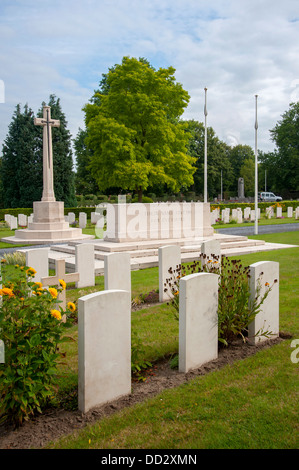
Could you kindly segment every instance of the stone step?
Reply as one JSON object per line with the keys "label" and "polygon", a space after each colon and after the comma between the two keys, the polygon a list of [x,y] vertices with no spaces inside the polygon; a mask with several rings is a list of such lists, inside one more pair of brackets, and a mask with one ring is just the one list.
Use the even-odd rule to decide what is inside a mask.
{"label": "stone step", "polygon": [[[141,258],[153,256],[158,256],[158,246],[153,247],[153,243],[148,243],[141,246],[134,246],[132,251],[132,244],[118,244],[118,247],[113,244],[113,251],[127,251],[131,256],[131,258]],[[256,246],[265,244],[265,242],[261,240],[255,240],[247,239],[247,237],[228,237],[220,240],[221,249],[234,248],[239,248],[251,246]],[[73,255],[75,254],[75,243],[71,243],[67,245],[55,245],[51,247],[51,251],[57,251]],[[200,253],[202,240],[201,242],[192,241],[192,245],[181,245],[181,253]],[[111,251],[106,249],[105,243],[98,244],[94,243],[95,253],[95,259],[103,260],[105,255]],[[164,241],[159,241],[158,245],[163,246],[166,244],[172,244]],[[126,250],[125,248],[130,248]]]}

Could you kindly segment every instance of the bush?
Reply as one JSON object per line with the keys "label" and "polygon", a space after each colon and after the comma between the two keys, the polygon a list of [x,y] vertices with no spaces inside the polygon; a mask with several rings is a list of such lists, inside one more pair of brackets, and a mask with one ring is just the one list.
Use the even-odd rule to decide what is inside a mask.
{"label": "bush", "polygon": [[57,361],[60,356],[58,349],[59,343],[70,339],[63,336],[65,328],[70,326],[67,316],[75,306],[71,303],[65,312],[58,306],[59,302],[57,295],[63,290],[54,288],[44,289],[40,283],[34,282],[33,278],[35,273],[34,269],[26,266],[8,265],[2,260],[3,287],[0,291],[0,336],[4,343],[5,351],[5,363],[0,365],[0,420],[12,423],[17,427],[30,418],[37,412],[42,412],[42,408],[55,392],[55,384],[57,368]]}
{"label": "bush", "polygon": [[[259,298],[260,286],[260,280],[257,286],[257,294],[253,302],[250,298],[249,276],[249,266],[242,267],[240,260],[231,260],[223,256],[219,264],[219,257],[211,254],[211,258],[206,259],[206,263],[196,262],[186,266],[180,265],[175,269],[169,269],[171,276],[165,283],[165,291],[169,289],[173,296],[170,302],[174,309],[175,318],[178,320],[179,316],[179,285],[180,279],[184,276],[198,272],[207,272],[214,273],[219,275],[218,299],[218,338],[219,342],[227,346],[241,336],[245,342],[248,331],[248,326],[259,312],[262,305],[269,293],[272,287],[269,286],[263,297]],[[269,336],[270,333],[266,331],[260,331],[259,335]]]}

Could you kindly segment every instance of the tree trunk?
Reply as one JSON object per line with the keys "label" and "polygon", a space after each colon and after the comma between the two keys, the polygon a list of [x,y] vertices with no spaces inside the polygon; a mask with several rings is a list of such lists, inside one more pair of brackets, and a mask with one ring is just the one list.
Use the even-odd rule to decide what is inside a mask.
{"label": "tree trunk", "polygon": [[138,202],[141,203],[142,203],[142,200],[143,192],[142,188],[139,188],[138,191]]}

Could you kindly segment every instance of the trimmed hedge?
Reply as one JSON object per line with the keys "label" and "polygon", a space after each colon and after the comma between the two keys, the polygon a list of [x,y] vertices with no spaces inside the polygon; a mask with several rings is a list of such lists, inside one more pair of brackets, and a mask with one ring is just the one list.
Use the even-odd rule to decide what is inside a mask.
{"label": "trimmed hedge", "polygon": [[[287,211],[287,207],[291,207],[294,209],[299,206],[299,201],[282,201],[278,203],[274,202],[260,202],[259,201],[258,206],[261,210],[261,212],[265,212],[267,207],[276,206],[278,205],[282,207],[282,211],[285,212]],[[255,203],[241,203],[235,202],[237,203],[228,203],[224,204],[220,203],[210,203],[210,206],[211,210],[218,208],[221,210],[227,208],[234,209],[238,207],[240,207],[243,211],[246,207],[250,207],[253,211],[255,208]]]}

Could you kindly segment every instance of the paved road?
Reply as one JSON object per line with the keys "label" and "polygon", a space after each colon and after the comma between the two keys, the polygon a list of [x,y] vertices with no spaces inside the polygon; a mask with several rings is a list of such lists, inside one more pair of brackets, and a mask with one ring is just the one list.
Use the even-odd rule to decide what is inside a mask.
{"label": "paved road", "polygon": [[[263,225],[258,225],[258,234],[262,234],[277,233],[293,231],[299,231],[299,223],[291,223],[289,224]],[[218,233],[232,235],[239,235],[243,236],[254,235],[254,231],[255,227],[253,225],[248,227],[230,227],[214,230]]]}
{"label": "paved road", "polygon": [[[264,225],[260,225],[258,228],[258,234],[276,233],[292,231],[299,231],[299,223],[292,223],[290,224]],[[239,235],[243,236],[254,235],[254,226],[250,226],[248,227],[230,227],[214,230],[218,233],[232,235]],[[19,249],[21,247],[14,247],[8,248],[0,249],[0,256],[6,253],[13,252]],[[51,245],[40,245],[38,246],[32,246],[32,248],[39,248]]]}

